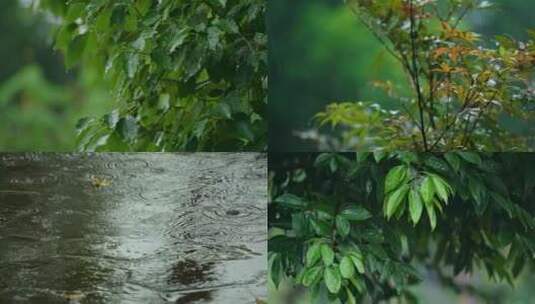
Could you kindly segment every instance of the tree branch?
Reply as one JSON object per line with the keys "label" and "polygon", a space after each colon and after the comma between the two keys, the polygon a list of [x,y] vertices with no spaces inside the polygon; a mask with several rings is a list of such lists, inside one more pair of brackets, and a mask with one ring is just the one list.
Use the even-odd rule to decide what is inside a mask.
{"label": "tree branch", "polygon": [[421,135],[423,140],[424,150],[428,151],[427,135],[425,130],[424,109],[423,110],[424,104],[423,95],[422,95],[419,77],[418,72],[419,72],[417,62],[417,52],[416,41],[417,35],[415,25],[416,20],[415,15],[415,10],[413,0],[409,0],[410,20],[410,36],[412,52],[412,76],[416,91],[417,95],[417,101],[419,110],[420,126]]}

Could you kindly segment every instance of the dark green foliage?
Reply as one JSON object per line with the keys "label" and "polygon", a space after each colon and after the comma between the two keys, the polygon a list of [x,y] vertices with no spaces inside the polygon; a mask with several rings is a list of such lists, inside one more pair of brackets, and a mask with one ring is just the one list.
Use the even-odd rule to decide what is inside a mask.
{"label": "dark green foliage", "polygon": [[277,286],[284,276],[306,287],[315,303],[355,303],[367,299],[373,303],[392,298],[403,298],[410,304],[417,300],[408,288],[420,281],[423,271],[433,272],[444,285],[456,291],[469,289],[477,294],[477,289],[457,286],[452,278],[459,273],[485,271],[491,279],[513,283],[522,270],[534,267],[535,245],[535,207],[532,203],[535,198],[535,154],[492,153],[486,154],[455,152],[440,154],[401,152],[397,153],[319,154],[275,154],[271,159],[269,221],[269,235],[270,281]]}
{"label": "dark green foliage", "polygon": [[173,1],[131,0],[109,1],[96,0],[74,1],[48,0],[41,4],[62,19],[56,37],[56,46],[64,52],[66,64],[71,67],[79,63],[97,65],[113,86],[115,111],[101,118],[90,118],[79,121],[79,150],[99,150],[166,151],[185,150],[265,150],[266,130],[265,116],[267,80],[266,35],[264,29],[265,2],[260,0],[215,0]]}

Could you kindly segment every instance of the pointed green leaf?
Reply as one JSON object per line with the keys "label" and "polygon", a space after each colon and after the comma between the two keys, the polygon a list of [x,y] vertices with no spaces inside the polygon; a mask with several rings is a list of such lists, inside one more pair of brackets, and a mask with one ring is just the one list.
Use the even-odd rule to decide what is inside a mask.
{"label": "pointed green leaf", "polygon": [[478,154],[474,152],[457,152],[458,155],[466,161],[473,164],[480,165],[482,164],[482,161],[479,155],[480,154]]}
{"label": "pointed green leaf", "polygon": [[372,216],[370,212],[364,208],[359,206],[354,206],[356,207],[351,207],[343,210],[340,214],[342,216],[348,220],[353,221],[362,221],[368,219]]}
{"label": "pointed green leaf", "polygon": [[343,278],[350,278],[354,276],[355,274],[355,270],[354,265],[350,257],[346,256],[345,256],[340,263],[340,272]]}
{"label": "pointed green leaf", "polygon": [[386,205],[386,214],[388,219],[390,219],[392,215],[396,212],[401,204],[404,200],[409,190],[409,185],[406,184],[401,187],[395,191],[388,197]]}
{"label": "pointed green leaf", "polygon": [[311,266],[317,263],[321,258],[321,254],[320,247],[321,243],[317,242],[310,246],[307,252],[306,258],[306,262],[307,266]]}
{"label": "pointed green leaf", "polygon": [[324,266],[317,266],[307,269],[303,275],[302,282],[303,285],[307,287],[314,285],[314,283],[318,282],[322,275],[323,267]]}
{"label": "pointed green leaf", "polygon": [[403,165],[399,165],[391,169],[387,175],[385,179],[385,194],[387,194],[398,188],[400,184],[404,181],[407,174],[407,167]]}
{"label": "pointed green leaf", "polygon": [[322,258],[324,263],[326,266],[330,266],[334,261],[334,252],[330,246],[326,244],[322,244],[320,247],[321,253]]}
{"label": "pointed green leaf", "polygon": [[350,257],[355,266],[357,270],[360,274],[364,274],[365,273],[365,269],[363,261],[362,256],[354,254],[352,254],[348,257]]}
{"label": "pointed green leaf", "polygon": [[438,196],[443,202],[447,204],[448,203],[449,195],[449,185],[442,178],[438,176],[433,174],[434,175],[430,175],[431,179],[433,182],[434,189],[435,189]]}
{"label": "pointed green leaf", "polygon": [[416,189],[411,189],[408,200],[409,200],[409,209],[412,221],[413,221],[414,225],[416,225],[419,221],[420,220],[423,209],[423,204],[419,191],[415,190]]}
{"label": "pointed green leaf", "polygon": [[282,274],[282,268],[280,259],[281,259],[279,254],[278,253],[274,253],[269,256],[268,262],[269,272],[268,270],[269,277],[269,279],[277,288],[281,280]]}
{"label": "pointed green leaf", "polygon": [[345,218],[339,215],[339,216],[336,217],[336,224],[337,232],[343,237],[345,237],[349,235],[350,231],[350,225],[349,221]]}
{"label": "pointed green leaf", "polygon": [[424,203],[430,203],[433,199],[435,192],[433,182],[431,178],[427,176],[423,179],[423,180],[420,186],[420,190],[419,190]]}
{"label": "pointed green leaf", "polygon": [[352,284],[360,293],[364,293],[366,290],[366,286],[362,279],[358,277],[353,277],[348,280],[352,283]]}
{"label": "pointed green leaf", "polygon": [[383,151],[374,151],[373,154],[374,158],[377,163],[381,162],[384,158],[388,156],[388,153],[387,153]]}
{"label": "pointed green leaf", "polygon": [[341,287],[342,280],[341,277],[338,267],[334,267],[325,268],[324,277],[325,283],[329,291],[334,294],[338,293]]}
{"label": "pointed green leaf", "polygon": [[444,156],[447,161],[454,170],[458,172],[460,170],[461,162],[457,154],[450,152],[446,153],[445,152]]}
{"label": "pointed green leaf", "polygon": [[345,290],[346,290],[347,298],[347,303],[350,304],[355,304],[357,303],[356,300],[355,296],[352,293],[350,289],[351,288],[346,287]]}
{"label": "pointed green leaf", "polygon": [[436,212],[434,208],[434,205],[432,201],[428,202],[425,202],[424,200],[424,202],[429,219],[432,230],[434,230],[436,226]]}
{"label": "pointed green leaf", "polygon": [[77,36],[69,42],[65,58],[65,63],[68,68],[72,68],[76,63],[78,63],[82,56],[85,49],[87,43],[87,39],[88,35],[84,34],[85,35],[79,35]]}

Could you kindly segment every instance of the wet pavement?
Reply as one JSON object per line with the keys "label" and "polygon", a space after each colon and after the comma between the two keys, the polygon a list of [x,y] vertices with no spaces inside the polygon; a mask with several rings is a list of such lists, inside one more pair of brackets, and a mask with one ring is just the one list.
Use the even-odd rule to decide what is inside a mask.
{"label": "wet pavement", "polygon": [[266,298],[267,210],[267,160],[265,154],[254,153],[134,154],[0,154],[0,303],[255,303],[255,298]]}

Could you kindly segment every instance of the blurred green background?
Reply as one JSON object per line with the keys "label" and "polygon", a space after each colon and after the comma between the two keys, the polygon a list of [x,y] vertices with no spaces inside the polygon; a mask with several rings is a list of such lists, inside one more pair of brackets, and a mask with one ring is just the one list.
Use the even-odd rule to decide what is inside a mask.
{"label": "blurred green background", "polygon": [[66,70],[61,54],[53,50],[54,17],[34,11],[31,0],[1,0],[0,6],[0,151],[75,151],[76,124],[79,119],[88,116],[98,116],[108,112],[112,106],[108,94],[108,90],[99,70],[88,65],[82,69]]}
{"label": "blurred green background", "polygon": [[[387,107],[393,101],[379,91],[372,88],[370,82],[374,80],[391,80],[396,84],[406,83],[397,65],[381,47],[375,39],[343,4],[343,0],[269,0],[268,5],[269,69],[269,143],[270,151],[315,151],[317,146],[313,143],[307,143],[295,136],[295,132],[311,128],[313,116],[324,108],[328,103],[336,101],[377,101]],[[471,26],[477,31],[489,37],[499,34],[511,35],[516,38],[527,38],[526,28],[535,28],[535,19],[533,15],[535,8],[535,0],[494,0],[498,8],[472,14],[468,20]]]}

